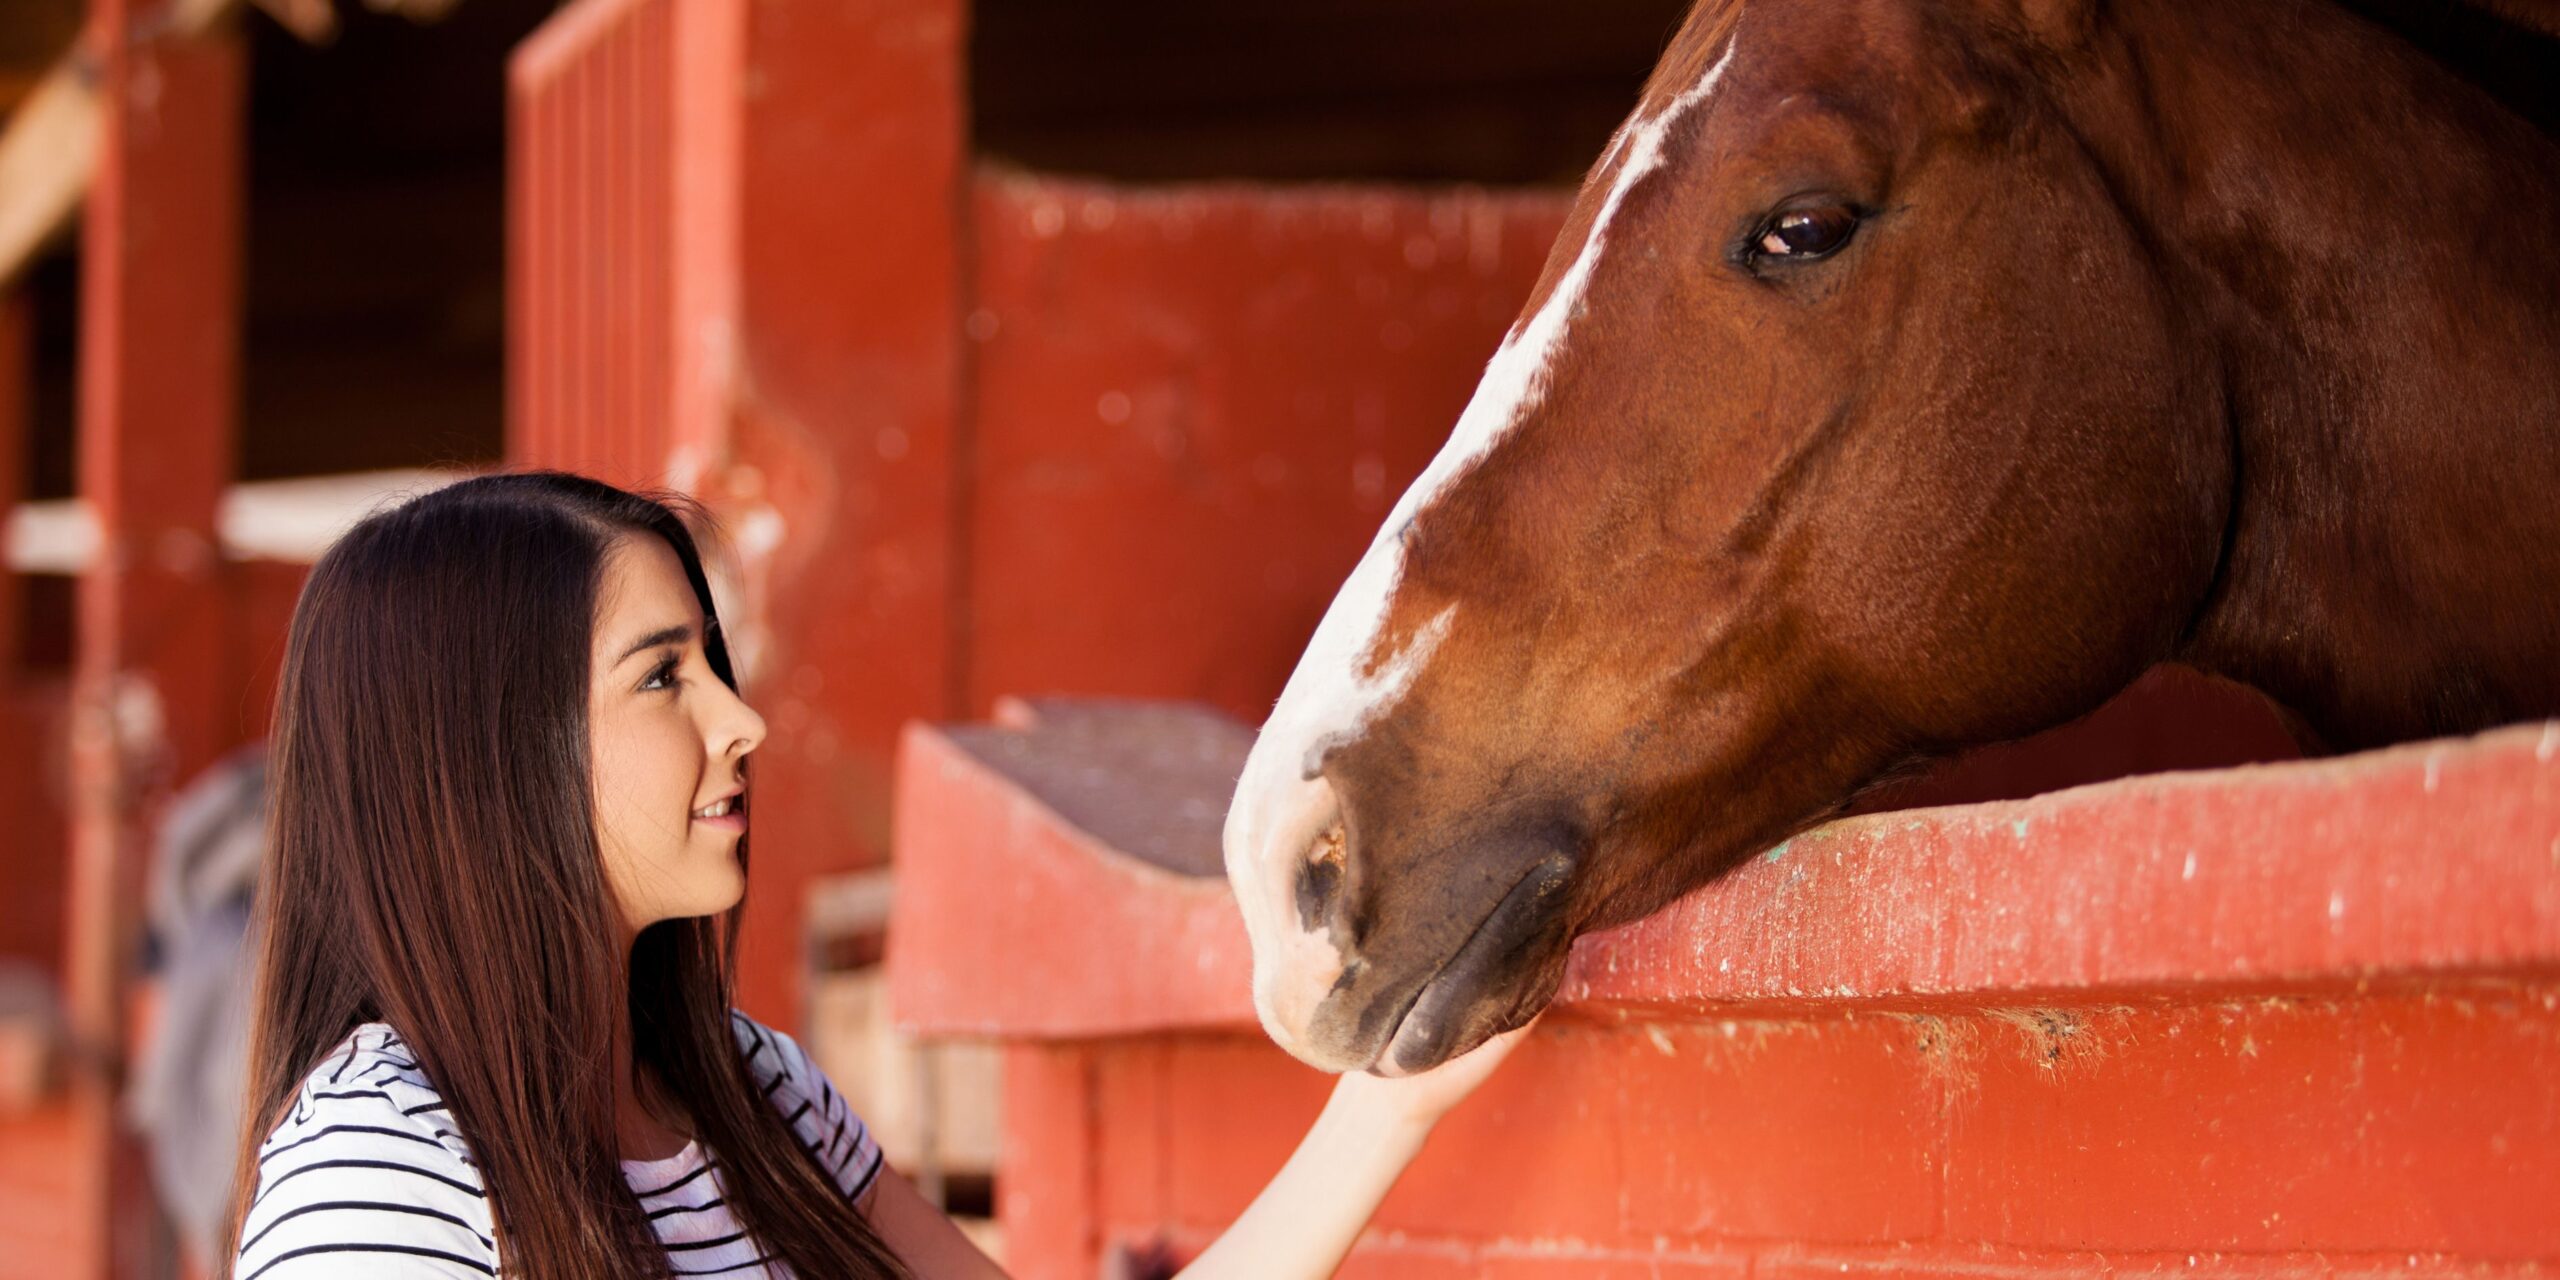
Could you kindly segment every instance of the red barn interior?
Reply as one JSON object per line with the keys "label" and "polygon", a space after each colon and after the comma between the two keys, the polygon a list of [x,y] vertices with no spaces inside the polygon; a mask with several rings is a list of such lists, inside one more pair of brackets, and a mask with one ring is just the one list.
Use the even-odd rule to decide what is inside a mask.
{"label": "red barn interior", "polygon": [[[103,67],[88,117],[101,144],[69,250],[34,261],[0,311],[0,507],[14,532],[0,615],[10,639],[1,798],[23,816],[0,947],[54,983],[80,1056],[0,1120],[1,1274],[149,1274],[131,1144],[112,1140],[114,1064],[149,1018],[131,897],[167,790],[262,728],[302,552],[248,546],[228,510],[280,511],[275,479],[390,468],[555,464],[698,492],[728,532],[724,612],[768,720],[744,995],[759,1018],[805,1029],[835,966],[876,959],[874,910],[848,924],[816,906],[900,848],[902,881],[1032,849],[947,835],[947,825],[1011,784],[946,795],[897,770],[902,726],[988,716],[1005,695],[1063,693],[1188,700],[1253,721],[1386,508],[1437,447],[1542,264],[1582,168],[1599,150],[1683,6],[1650,0],[1571,10],[1519,0],[1047,6],[1020,0],[580,0],[566,7],[468,0],[437,24],[349,13],[336,46],[310,50],[252,17],[174,32],[150,5],[100,0],[56,31]],[[2095,1253],[2263,1253],[2277,1269],[2404,1251],[2437,1271],[2560,1253],[2513,1199],[2484,1192],[2453,1225],[2376,1217],[2345,1189],[2262,1153],[2366,1141],[2348,1106],[2369,1104],[2401,1169],[2481,1187],[2508,1168],[2432,1136],[2422,1098],[2460,1091],[2515,1118],[2446,1111],[2446,1131],[2548,1152],[2560,1130],[2529,1070],[2546,1061],[2555,907],[2534,890],[2515,947],[2452,926],[2413,949],[2299,954],[2276,1004],[2170,999],[2075,1076],[1983,1057],[1981,1177],[1959,1185],[1918,1019],[1943,1018],[1970,1043],[2038,1042],[2006,1009],[2052,1005],[2110,1027],[2119,993],[2193,975],[1995,968],[1952,986],[1865,984],[1808,1005],[1764,985],[1589,986],[1520,1072],[1424,1165],[1370,1255],[1379,1274],[1536,1272],[1671,1273],[1644,1242],[1676,1236],[1692,1270],[2071,1271]],[[1114,1242],[1194,1244],[1272,1164],[1311,1086],[1238,1018],[1241,974],[1231,953],[1153,1012],[1107,999],[1041,1027],[907,993],[922,1026],[1004,1038],[1009,1125],[997,1200],[1027,1274],[1069,1274]],[[1976,757],[1897,796],[1897,804],[1997,801],[2135,773],[2289,758],[2290,743],[2251,696],[2164,675],[2080,726]],[[2234,1117],[2295,1087],[2232,1036],[2317,1080],[2361,1053],[2414,1053],[2397,1082],[2188,1145],[2126,1146],[2172,1117],[2131,1104],[2144,1080],[2219,1080]],[[2554,783],[2532,736],[2461,747],[2500,875],[2553,835]],[[2282,1202],[2329,1215],[2285,1228],[2216,1219],[2196,1196],[2107,1207],[2103,1190],[2237,1157],[2225,1190],[2305,1178]],[[2452,801],[2397,801],[2407,761],[2311,775],[2342,804],[2434,821]],[[2514,987],[2347,995],[2356,967],[2481,970]],[[2098,804],[2087,841],[2040,844],[2044,858],[2103,863],[2139,790]],[[1748,1114],[1739,1143],[1677,1105],[1703,1089]],[[1504,1182],[1508,1147],[1532,1147],[1550,1182]],[[2114,1157],[2026,1160],[2047,1132]],[[2327,874],[2310,844],[2281,865],[2305,887]],[[1906,1218],[1908,1184],[1935,1179],[1929,1216]],[[1152,1136],[1135,1148],[1096,1145],[1124,1119]],[[2049,1176],[2081,1198],[2019,1209]],[[1160,885],[1123,904],[1155,924]],[[2012,809],[1927,818],[1961,827]],[[1796,1146],[1788,1116],[1830,1145]]]}

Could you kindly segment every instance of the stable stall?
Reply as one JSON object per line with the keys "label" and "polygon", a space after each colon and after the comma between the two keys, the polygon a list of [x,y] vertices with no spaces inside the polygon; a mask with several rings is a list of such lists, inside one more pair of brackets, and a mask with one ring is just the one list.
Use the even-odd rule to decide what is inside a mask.
{"label": "stable stall", "polygon": [[[901,727],[990,716],[1007,694],[1053,692],[1186,700],[1233,718],[1263,713],[1343,573],[1443,437],[1538,274],[1571,199],[1685,5],[1671,0],[1566,7],[1538,0],[1110,0],[573,0],[517,49],[507,102],[505,459],[693,491],[723,525],[722,614],[751,699],[766,715],[741,1000],[871,1081],[884,920],[909,1014],[924,1030],[1004,1040],[1007,1122],[995,1138],[954,1133],[972,1069],[920,1075],[904,1152],[964,1151],[951,1186],[993,1193],[1026,1274],[1079,1274],[1115,1244],[1195,1245],[1275,1159],[1321,1087],[1251,1032],[1232,912],[1204,861],[1241,723],[1191,719],[1182,752],[1137,755],[1099,809],[1181,816],[1160,835],[1182,875],[1129,860],[1119,831],[971,754],[995,741]],[[1379,1274],[1722,1267],[2066,1269],[2096,1253],[2182,1267],[2187,1246],[2308,1270],[2312,1254],[2444,1269],[2555,1252],[2497,1187],[2551,1187],[2552,1104],[2517,1083],[2546,1050],[2552,927],[2550,738],[2525,730],[2409,753],[1878,819],[1805,839],[1655,923],[1588,944],[1555,1030],[1440,1141],[1363,1256]],[[94,2],[86,61],[48,82],[52,118],[94,146],[81,225],[79,492],[68,506],[20,513],[0,621],[26,634],[34,597],[78,575],[75,639],[49,664],[16,661],[0,717],[62,768],[0,770],[29,830],[4,939],[70,993],[72,1087],[1,1123],[9,1253],[54,1274],[103,1274],[149,1216],[111,1110],[139,1001],[133,890],[158,798],[258,725],[299,566],[244,544],[228,512],[290,502],[237,476],[242,53],[217,4]],[[2240,765],[2294,754],[2251,700],[2169,677],[2053,737],[1984,754],[1896,802],[1994,801],[2161,768]],[[2429,1226],[2270,1163],[2349,1132],[2370,1109],[2384,1168],[2469,1189]],[[2128,1147],[2128,1124],[2172,1129],[2176,1108],[2074,1111],[2063,1084],[2124,1096],[2164,1072],[2219,1110],[2228,1144]],[[0,324],[0,433],[19,439],[28,310],[13,298]],[[2173,854],[2147,822],[2225,802],[2256,816]],[[2039,1193],[2082,1174],[2079,1205],[2006,1224],[1990,1168]],[[2350,810],[2400,824],[2379,835],[2300,833]],[[2258,909],[2290,921],[2274,951],[2241,946]],[[470,226],[443,205],[385,198],[419,224]],[[2147,1200],[2106,1185],[2138,1173],[2192,1197]],[[2373,852],[2446,851],[2434,879]],[[2493,1187],[2479,1162],[2493,1139],[2520,1173]],[[2052,875],[1980,879],[1998,852]],[[2211,1208],[2179,1241],[2140,1226]],[[2104,947],[2041,932],[2065,912]],[[49,229],[0,216],[0,248]]]}
{"label": "stable stall", "polygon": [[[2560,1257],[2560,843],[2560,720],[2332,760],[2130,778],[2021,800],[1872,813],[1799,835],[1643,922],[1580,940],[1553,1012],[1490,1084],[1451,1115],[1389,1198],[1342,1274],[1363,1277],[2540,1276]],[[1218,824],[1251,731],[1197,705],[1064,702],[1011,707],[992,724],[911,729],[902,759],[892,986],[900,1014],[921,1034],[997,1041],[1004,1049],[1002,1209],[1012,1272],[1029,1280],[1092,1276],[1107,1262],[1181,1258],[1207,1244],[1276,1170],[1321,1105],[1331,1080],[1283,1056],[1254,1025],[1244,931],[1219,872]]]}

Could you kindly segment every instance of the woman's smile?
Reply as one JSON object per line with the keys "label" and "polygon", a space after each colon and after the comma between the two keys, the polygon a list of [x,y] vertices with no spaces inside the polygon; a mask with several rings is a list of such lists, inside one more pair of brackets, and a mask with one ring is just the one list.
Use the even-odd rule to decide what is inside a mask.
{"label": "woman's smile", "polygon": [[695,824],[734,834],[744,834],[747,824],[743,792],[736,792],[695,811],[690,815]]}

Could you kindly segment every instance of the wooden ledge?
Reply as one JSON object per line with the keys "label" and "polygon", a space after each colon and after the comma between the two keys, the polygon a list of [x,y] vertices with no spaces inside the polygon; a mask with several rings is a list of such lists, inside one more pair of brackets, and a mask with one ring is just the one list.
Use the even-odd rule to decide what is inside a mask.
{"label": "wooden ledge", "polygon": [[[312,565],[350,526],[377,509],[467,477],[472,472],[444,469],[392,469],[241,482],[225,488],[216,516],[221,553],[228,560]],[[77,575],[97,561],[102,537],[95,514],[84,500],[75,497],[21,503],[0,510],[0,566],[13,573]]]}
{"label": "wooden ledge", "polygon": [[[1737,1008],[1990,1007],[2259,993],[2349,993],[2380,985],[2502,978],[2560,971],[2560,720],[2323,761],[2132,778],[2018,801],[1872,815],[1834,823],[1782,845],[1645,921],[1580,940],[1558,1003],[1605,1015],[1685,1017]],[[1249,951],[1223,879],[1168,870],[1163,862],[1215,868],[1217,822],[1250,731],[1205,709],[1148,704],[1038,703],[1012,727],[908,728],[896,779],[898,898],[889,941],[892,997],[899,1020],[926,1035],[1056,1039],[1252,1026]],[[1094,832],[1148,829],[1157,841],[1149,861]]]}

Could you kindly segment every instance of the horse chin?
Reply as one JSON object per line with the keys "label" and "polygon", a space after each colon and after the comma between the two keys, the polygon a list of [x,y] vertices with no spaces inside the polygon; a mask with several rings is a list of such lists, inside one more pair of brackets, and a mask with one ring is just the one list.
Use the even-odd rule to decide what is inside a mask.
{"label": "horse chin", "polygon": [[1500,902],[1457,953],[1420,987],[1367,1068],[1373,1074],[1392,1077],[1416,1074],[1453,1059],[1497,1035],[1526,1023],[1546,1005],[1561,980],[1567,954],[1559,905],[1571,871],[1570,860],[1558,856],[1536,866]]}
{"label": "horse chin", "polygon": [[1557,962],[1542,964],[1536,978],[1507,996],[1485,992],[1466,993],[1457,984],[1444,985],[1436,978],[1422,993],[1374,1064],[1367,1068],[1370,1074],[1391,1079],[1419,1074],[1466,1054],[1497,1036],[1530,1022],[1545,1006],[1560,983],[1564,967],[1559,953]]}

